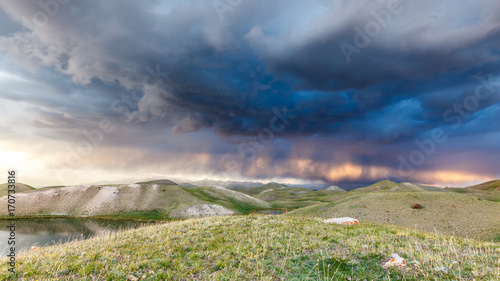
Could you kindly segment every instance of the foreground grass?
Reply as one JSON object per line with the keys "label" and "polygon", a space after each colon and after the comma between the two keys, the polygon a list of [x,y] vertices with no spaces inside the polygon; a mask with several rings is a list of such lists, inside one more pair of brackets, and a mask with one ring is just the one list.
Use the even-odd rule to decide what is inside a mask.
{"label": "foreground grass", "polygon": [[[253,216],[219,217],[175,222],[112,234],[108,236],[43,248],[19,255],[16,275],[8,275],[6,260],[0,261],[0,279],[35,280],[126,280],[135,276],[143,280],[362,280],[424,280],[471,279],[500,280],[500,243],[481,243],[476,241],[437,235],[405,228],[364,222],[358,226],[341,226],[326,224],[315,218],[251,215]],[[382,265],[392,253],[397,253],[410,261],[420,261],[403,268],[384,269]]]}

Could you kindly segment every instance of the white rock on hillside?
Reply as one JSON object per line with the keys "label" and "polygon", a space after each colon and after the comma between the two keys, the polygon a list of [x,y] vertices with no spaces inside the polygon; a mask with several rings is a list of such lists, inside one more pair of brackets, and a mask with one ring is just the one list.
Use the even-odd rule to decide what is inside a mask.
{"label": "white rock on hillside", "polygon": [[324,190],[332,191],[336,191],[345,192],[345,190],[337,186],[332,186],[334,185],[330,186]]}
{"label": "white rock on hillside", "polygon": [[233,215],[234,213],[233,211],[222,206],[218,205],[201,204],[199,205],[190,206],[184,209],[174,211],[170,215],[171,217],[178,218],[198,218],[203,217],[216,216]]}

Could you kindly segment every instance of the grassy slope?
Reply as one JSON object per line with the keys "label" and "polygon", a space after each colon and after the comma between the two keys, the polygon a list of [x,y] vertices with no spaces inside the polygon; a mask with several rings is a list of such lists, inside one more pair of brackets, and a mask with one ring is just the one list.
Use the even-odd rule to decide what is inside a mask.
{"label": "grassy slope", "polygon": [[469,196],[476,197],[482,200],[486,200],[496,202],[500,202],[500,192],[496,191],[490,191],[471,188],[446,188],[445,191],[450,192],[452,192],[460,194]]}
{"label": "grassy slope", "polygon": [[297,195],[292,198],[282,199],[271,203],[277,207],[285,208],[289,209],[293,209],[310,206],[322,203],[335,201],[351,195],[347,192],[337,192],[321,190],[313,191],[308,193]]}
{"label": "grassy slope", "polygon": [[443,189],[438,187],[426,186],[418,184],[412,183],[397,183],[392,181],[386,180],[382,180],[370,186],[356,189],[349,192],[352,193],[360,193],[377,192],[381,191],[388,192],[414,192],[435,191],[443,191]]}
{"label": "grassy slope", "polygon": [[490,191],[500,191],[500,180],[493,180],[484,183],[468,187],[469,188],[481,190]]}
{"label": "grassy slope", "polygon": [[[353,190],[348,192],[342,191],[336,191],[322,190],[314,191],[304,188],[299,188],[289,187],[275,183],[271,183],[261,187],[250,188],[241,191],[269,202],[276,208],[289,209],[294,209],[327,202],[331,202],[353,195],[382,192],[412,192],[445,191],[441,188],[410,183],[397,183],[387,180],[383,180],[370,186]],[[487,196],[485,199],[489,199]]]}
{"label": "grassy slope", "polygon": [[252,210],[263,208],[269,208],[270,206],[268,203],[256,198],[249,196],[244,195],[237,191],[223,188],[211,187],[197,187],[193,188],[182,188],[187,192],[196,197],[200,199],[213,204],[217,204],[222,206],[236,211],[241,214],[248,214]]}
{"label": "grassy slope", "polygon": [[[29,191],[34,190],[36,189],[28,185],[20,183],[16,183],[16,190],[15,188],[16,193],[20,193]],[[8,183],[3,183],[5,184],[0,184],[0,197],[8,195]]]}
{"label": "grassy slope", "polygon": [[[5,259],[0,261],[0,279],[41,280],[127,280],[132,275],[145,280],[386,280],[390,279],[417,280],[479,279],[494,280],[500,279],[500,263],[498,258],[500,247],[499,243],[481,243],[474,241],[437,235],[399,227],[365,223],[358,226],[340,226],[323,223],[315,219],[277,216],[239,216],[235,217],[219,217],[189,220],[142,228],[62,245],[52,246],[18,255],[17,276],[8,275]],[[417,260],[421,262],[402,268],[383,269],[383,265],[392,253],[398,253],[409,261]],[[435,267],[444,267],[447,272],[436,272]]]}
{"label": "grassy slope", "polygon": [[[269,194],[290,196],[312,192],[312,190],[305,188],[291,187],[284,185],[272,182],[260,187],[254,187],[240,190],[242,192],[257,197],[261,196],[262,197],[268,197]],[[269,200],[272,201],[274,200]]]}
{"label": "grassy slope", "polygon": [[315,192],[306,188],[291,187],[284,185],[272,182],[260,187],[254,187],[246,189],[240,191],[268,202],[270,202],[273,208],[288,209],[293,209],[308,206],[319,203],[315,196],[309,199],[308,195],[312,194]]}
{"label": "grassy slope", "polygon": [[[320,217],[324,218],[349,216],[362,220],[411,227],[427,231],[436,231],[446,234],[490,240],[500,239],[500,220],[500,203],[481,201],[476,198],[447,192],[417,192],[413,193],[393,192],[378,192],[376,193],[362,194],[344,198],[331,203],[320,204],[296,210],[287,215]],[[414,203],[420,203],[424,208],[415,210],[411,208]]]}

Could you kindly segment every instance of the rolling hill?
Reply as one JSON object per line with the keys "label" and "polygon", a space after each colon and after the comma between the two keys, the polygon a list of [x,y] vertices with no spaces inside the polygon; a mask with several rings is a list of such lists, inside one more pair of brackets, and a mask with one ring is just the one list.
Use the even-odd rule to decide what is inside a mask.
{"label": "rolling hill", "polygon": [[[440,233],[487,240],[500,240],[500,203],[486,201],[470,196],[447,192],[373,192],[371,193],[349,196],[330,203],[319,204],[295,210],[286,214],[293,216],[306,216],[323,218],[348,216],[364,221],[390,224],[419,229],[432,232],[436,231]],[[424,209],[412,209],[414,202],[422,205]]]}
{"label": "rolling hill", "polygon": [[294,209],[327,202],[332,202],[349,196],[361,194],[374,193],[410,192],[441,192],[446,190],[438,187],[428,186],[412,183],[398,183],[387,180],[383,180],[367,187],[358,188],[350,191],[345,190],[336,186],[331,186],[325,189],[315,191],[305,188],[291,187],[281,184],[272,182],[262,186],[245,189],[237,189],[240,191],[271,203],[273,207],[283,209]]}
{"label": "rolling hill", "polygon": [[[243,214],[253,209],[259,209],[269,207],[267,203],[261,200],[245,194],[223,188],[217,188],[207,187],[195,189],[180,187],[176,185],[166,185],[145,183],[141,184],[94,186],[71,186],[58,188],[38,190],[27,193],[16,194],[16,216],[64,216],[85,217],[108,216],[122,218],[151,219],[178,219],[219,215]],[[7,208],[1,208],[0,215],[7,216]],[[0,197],[0,204],[6,204],[7,197]]]}
{"label": "rolling hill", "polygon": [[239,190],[245,193],[262,199],[268,201],[274,201],[278,198],[283,198],[285,197],[299,195],[307,193],[312,192],[312,190],[306,188],[292,187],[274,182],[273,182],[260,186],[244,189]]}
{"label": "rolling hill", "polygon": [[[20,254],[19,272],[28,272],[28,278],[68,280],[90,278],[101,280],[182,280],[191,279],[212,280],[255,279],[286,280],[372,280],[395,279],[410,280],[479,279],[496,280],[499,276],[497,255],[500,241],[500,203],[483,200],[478,195],[498,192],[472,188],[444,189],[415,184],[384,181],[348,192],[334,188],[315,191],[273,183],[246,189],[230,189],[220,186],[182,187],[169,180],[158,180],[125,185],[96,185],[57,187],[34,190],[27,186],[16,196],[17,216],[62,216],[165,220],[186,220],[121,232],[88,240],[53,246]],[[382,266],[395,251],[410,262],[406,268],[385,270]],[[348,216],[359,219],[361,224],[354,226],[340,226],[322,223],[323,218],[339,217]],[[280,216],[251,215],[247,216],[228,216],[234,214],[247,214],[271,208],[297,209]],[[5,270],[0,273],[0,278],[24,278],[27,276],[9,276]],[[414,203],[420,204],[423,209],[412,209]],[[200,219],[189,219],[207,216],[226,216]],[[6,204],[6,196],[0,198],[0,203]],[[6,216],[5,210],[0,210],[0,214]],[[435,268],[446,268],[442,272]]]}
{"label": "rolling hill", "polygon": [[402,182],[404,183],[398,183],[388,180],[383,180],[378,182],[367,187],[358,188],[350,191],[352,193],[365,193],[382,191],[385,192],[415,192],[436,191],[443,191],[443,189],[438,187],[428,186],[423,185],[414,183]]}
{"label": "rolling hill", "polygon": [[468,188],[486,191],[500,191],[500,180],[491,180],[493,181],[484,182],[484,183],[468,187]]}
{"label": "rolling hill", "polygon": [[496,191],[490,191],[472,188],[446,188],[445,191],[450,192],[456,193],[467,196],[475,197],[482,200],[486,200],[496,202],[500,202],[500,192]]}
{"label": "rolling hill", "polygon": [[[36,190],[36,189],[28,185],[21,183],[16,183],[16,190],[15,188],[16,194],[29,191]],[[8,183],[3,183],[5,184],[0,184],[0,196],[6,196],[8,193]]]}
{"label": "rolling hill", "polygon": [[231,209],[240,211],[240,213],[247,213],[247,211],[259,208],[265,209],[266,208],[271,208],[270,204],[260,199],[256,198],[244,193],[218,186],[210,186],[206,187],[197,187],[186,189],[185,190],[193,196],[215,204],[220,204],[226,207]]}
{"label": "rolling hill", "polygon": [[282,184],[273,182],[260,186],[244,189],[239,189],[237,190],[247,194],[263,200],[269,202],[273,208],[286,209],[292,209],[319,203],[317,200],[304,199],[305,195],[314,193],[312,189],[297,187],[292,187]]}

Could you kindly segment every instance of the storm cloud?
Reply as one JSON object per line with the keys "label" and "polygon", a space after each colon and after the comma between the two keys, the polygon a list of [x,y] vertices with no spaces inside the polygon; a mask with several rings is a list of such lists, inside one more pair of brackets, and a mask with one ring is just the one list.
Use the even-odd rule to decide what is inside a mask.
{"label": "storm cloud", "polygon": [[37,158],[41,145],[32,146],[27,139],[15,145],[13,140],[30,138],[54,153],[32,170],[64,171],[61,181],[80,173],[94,173],[92,180],[100,180],[107,171],[116,175],[136,171],[136,177],[180,175],[195,177],[232,177],[240,179],[277,179],[358,185],[385,178],[432,184],[464,184],[499,177],[500,153],[498,146],[500,129],[500,2],[488,0],[458,2],[454,1],[367,0],[351,1],[329,0],[307,1],[123,1],[119,3],[105,1],[10,1],[0,3],[0,76],[2,108],[7,110],[0,125],[10,133],[1,138],[3,150],[27,153],[26,159]]}

